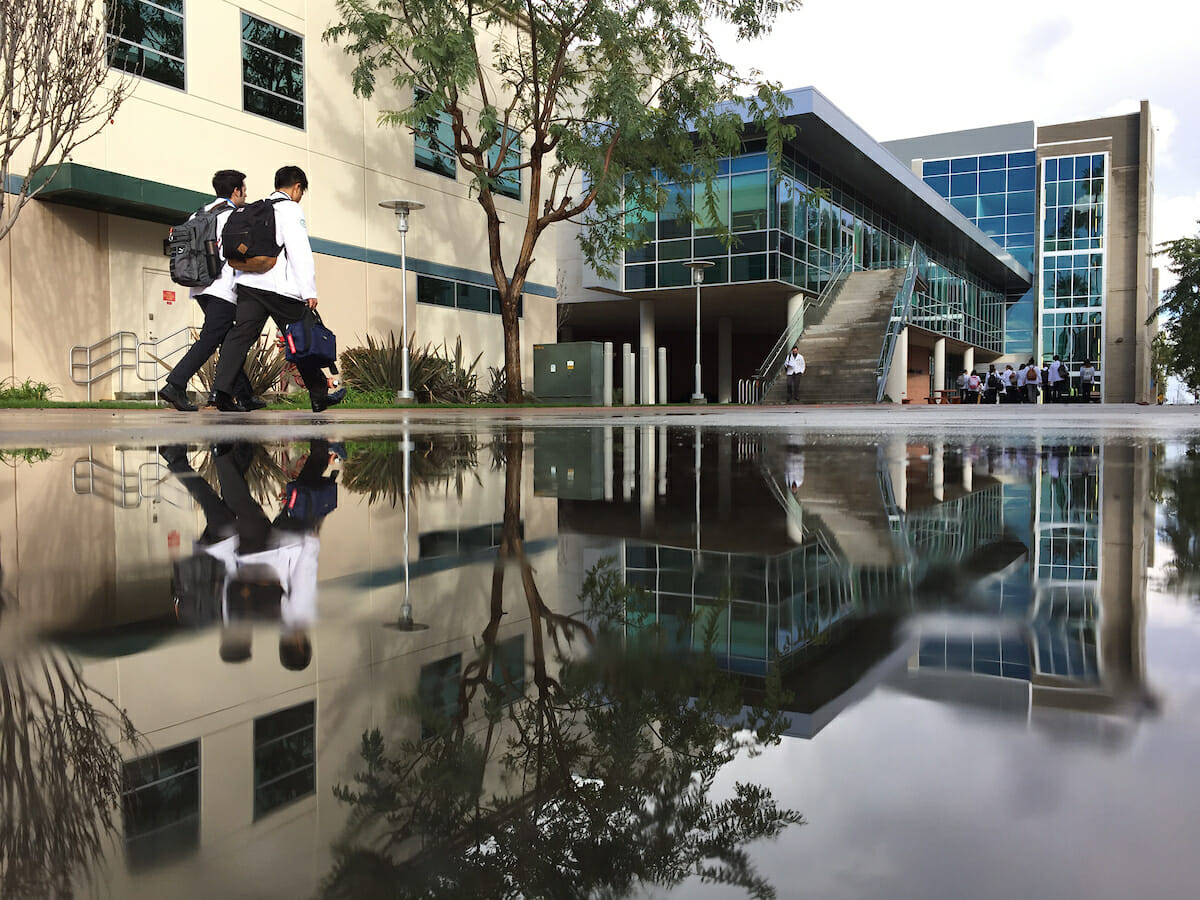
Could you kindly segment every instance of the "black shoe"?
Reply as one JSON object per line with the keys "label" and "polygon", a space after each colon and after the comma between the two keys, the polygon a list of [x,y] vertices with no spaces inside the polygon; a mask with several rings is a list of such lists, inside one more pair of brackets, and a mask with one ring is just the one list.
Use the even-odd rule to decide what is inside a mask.
{"label": "black shoe", "polygon": [[190,401],[185,390],[172,384],[167,381],[159,392],[160,398],[164,401],[171,404],[178,411],[190,412],[197,411],[198,407],[192,403]]}
{"label": "black shoe", "polygon": [[169,470],[173,471],[182,470],[190,471],[191,469],[187,454],[187,447],[183,444],[171,444],[160,447],[159,452],[160,456],[168,465]]}
{"label": "black shoe", "polygon": [[216,407],[216,396],[217,392],[213,389],[209,394],[206,403],[206,407]]}
{"label": "black shoe", "polygon": [[267,407],[267,402],[261,397],[254,395],[239,397],[239,401],[249,410],[257,410]]}
{"label": "black shoe", "polygon": [[323,398],[313,398],[311,401],[311,407],[313,412],[322,412],[330,406],[336,405],[344,399],[346,392],[346,388],[339,388],[338,390],[328,393]]}
{"label": "black shoe", "polygon": [[218,410],[226,412],[251,412],[250,408],[238,399],[218,390],[215,393],[215,405]]}

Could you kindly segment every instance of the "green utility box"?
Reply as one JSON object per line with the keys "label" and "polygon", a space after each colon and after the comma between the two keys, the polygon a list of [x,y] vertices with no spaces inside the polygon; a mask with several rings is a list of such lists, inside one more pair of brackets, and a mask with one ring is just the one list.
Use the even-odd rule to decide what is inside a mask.
{"label": "green utility box", "polygon": [[534,431],[534,492],[536,496],[578,500],[595,500],[604,498],[604,429],[586,428],[554,428]]}
{"label": "green utility box", "polygon": [[535,344],[533,350],[534,374],[534,393],[539,401],[585,405],[600,405],[603,400],[603,345],[598,342],[572,342],[552,344]]}

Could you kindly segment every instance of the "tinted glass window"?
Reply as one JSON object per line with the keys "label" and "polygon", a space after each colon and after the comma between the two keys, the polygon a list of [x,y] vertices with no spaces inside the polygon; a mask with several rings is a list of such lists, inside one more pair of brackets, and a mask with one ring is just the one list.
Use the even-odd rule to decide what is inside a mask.
{"label": "tinted glass window", "polygon": [[304,94],[303,37],[242,12],[242,62],[243,104],[245,110],[297,128],[304,128]]}
{"label": "tinted glass window", "polygon": [[185,61],[183,0],[117,0],[109,5],[110,15],[108,28],[109,42],[109,62],[111,66],[182,90],[185,86]]}

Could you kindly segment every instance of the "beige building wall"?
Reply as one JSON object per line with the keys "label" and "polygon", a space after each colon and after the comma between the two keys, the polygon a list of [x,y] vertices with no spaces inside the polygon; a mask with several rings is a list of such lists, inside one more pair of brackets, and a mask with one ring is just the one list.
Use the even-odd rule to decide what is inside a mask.
{"label": "beige building wall", "polygon": [[[356,99],[351,90],[352,59],[320,35],[337,18],[334,0],[207,1],[185,3],[185,91],[140,78],[112,124],[72,154],[73,164],[209,195],[212,172],[223,167],[245,171],[251,199],[270,194],[277,167],[296,163],[309,175],[310,189],[302,204],[317,256],[318,289],[324,321],[338,334],[340,350],[358,344],[368,335],[401,334],[399,236],[393,214],[377,203],[400,196],[427,204],[412,217],[406,248],[409,259],[408,324],[418,344],[450,345],[461,335],[467,360],[480,354],[481,387],[487,389],[486,370],[504,361],[500,316],[416,304],[416,270],[485,285],[492,282],[483,214],[461,169],[453,179],[414,167],[413,136],[404,129],[378,126],[380,111],[408,104],[383,78],[374,101]],[[0,250],[0,377],[30,378],[57,386],[63,399],[86,399],[87,388],[72,383],[68,360],[72,346],[91,346],[120,331],[132,331],[139,341],[159,340],[201,320],[185,289],[170,282],[162,246],[167,226],[34,199]],[[304,36],[305,128],[299,129],[242,110],[241,17],[243,11]],[[532,385],[532,344],[555,340],[555,298],[525,292],[522,326],[523,372]],[[527,195],[522,200],[495,198],[507,226],[502,240],[510,269],[522,235]],[[552,294],[557,280],[554,230],[545,234],[528,280]],[[111,376],[93,385],[93,398],[152,391],[154,386],[125,371],[126,384]],[[158,351],[183,350],[184,334]],[[152,365],[142,367],[146,377],[166,374]],[[373,255],[386,257],[386,264],[363,262]]]}

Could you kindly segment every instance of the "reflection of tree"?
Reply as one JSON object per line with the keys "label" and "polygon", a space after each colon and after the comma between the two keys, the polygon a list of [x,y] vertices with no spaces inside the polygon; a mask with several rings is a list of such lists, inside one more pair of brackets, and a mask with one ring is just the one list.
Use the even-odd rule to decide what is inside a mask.
{"label": "reflection of tree", "polygon": [[1158,483],[1164,515],[1160,535],[1169,543],[1174,557],[1168,566],[1167,585],[1172,588],[1192,590],[1200,580],[1200,446],[1193,444],[1188,447],[1183,459],[1162,471]]}
{"label": "reflection of tree", "polygon": [[[758,785],[738,784],[727,800],[712,797],[716,775],[740,753],[777,741],[783,725],[775,689],[764,706],[745,710],[737,679],[718,670],[711,648],[716,626],[707,627],[706,651],[687,658],[664,653],[669,635],[649,642],[635,654],[622,650],[620,627],[634,594],[607,566],[590,572],[583,589],[584,613],[570,616],[550,609],[540,594],[521,538],[522,435],[514,430],[497,442],[496,457],[506,462],[503,538],[493,574],[489,616],[479,656],[462,669],[454,706],[430,737],[386,744],[378,729],[363,735],[364,770],[335,793],[354,808],[350,825],[322,891],[325,897],[528,897],[625,896],[644,884],[674,886],[691,877],[741,887],[755,897],[773,897],[773,888],[755,872],[744,846],[802,821],[798,813],[778,807],[768,791]],[[506,573],[518,570],[531,626],[533,689],[513,699],[511,687],[493,674]],[[486,726],[478,735],[465,728],[471,709],[482,707]],[[568,653],[576,642],[589,652]]]}
{"label": "reflection of tree", "polygon": [[69,897],[73,877],[100,860],[107,836],[116,830],[114,815],[121,798],[121,757],[114,738],[136,739],[132,721],[106,697],[87,686],[77,665],[59,652],[44,650],[19,659],[0,659],[0,897]]}
{"label": "reflection of tree", "polygon": [[[405,491],[404,476],[404,453],[394,441],[374,441],[363,443],[349,442],[342,484],[351,492],[367,495],[369,505],[385,500],[394,507],[403,501]],[[464,434],[434,434],[417,439],[410,460],[410,478],[413,486],[440,487],[448,492],[452,489],[461,500],[466,473],[477,468],[479,444],[475,436]]]}

